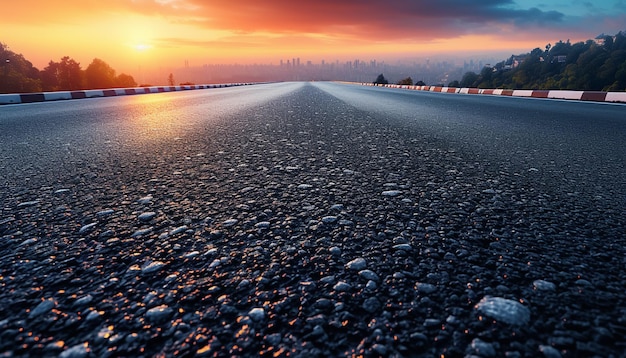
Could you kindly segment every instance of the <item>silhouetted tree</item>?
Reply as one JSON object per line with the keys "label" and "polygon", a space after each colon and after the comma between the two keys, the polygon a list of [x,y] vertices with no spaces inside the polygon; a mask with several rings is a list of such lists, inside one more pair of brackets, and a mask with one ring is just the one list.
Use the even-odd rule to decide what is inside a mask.
{"label": "silhouetted tree", "polygon": [[58,62],[50,61],[48,65],[40,74],[42,82],[43,91],[77,90],[83,88],[83,73],[79,63],[67,56],[65,56]]}
{"label": "silhouetted tree", "polygon": [[420,80],[416,82],[415,85],[418,86],[424,86],[427,84],[424,81]]}
{"label": "silhouetted tree", "polygon": [[129,75],[123,73],[119,75],[118,75],[114,84],[118,87],[135,87],[138,85],[137,84],[133,77]]}
{"label": "silhouetted tree", "polygon": [[411,77],[407,77],[407,78],[401,80],[396,84],[401,85],[413,85],[413,81]]}
{"label": "silhouetted tree", "polygon": [[116,71],[104,61],[100,59],[95,58],[87,68],[85,71],[85,75],[88,88],[94,89],[105,88],[110,88],[115,87],[116,83]]}
{"label": "silhouetted tree", "polygon": [[479,77],[475,72],[469,71],[470,72],[466,72],[460,82],[460,86],[463,87],[476,87],[478,83],[477,82],[479,78]]}
{"label": "silhouetted tree", "polygon": [[387,84],[389,83],[387,79],[386,79],[382,73],[376,78],[376,80],[372,83],[377,84]]}
{"label": "silhouetted tree", "polygon": [[452,87],[457,88],[461,87],[460,84],[461,83],[457,80],[455,80],[451,82],[448,85],[448,87]]}
{"label": "silhouetted tree", "polygon": [[175,84],[175,82],[174,77],[172,73],[170,73],[168,77],[168,82],[169,86],[174,86]]}
{"label": "silhouetted tree", "polygon": [[41,82],[39,78],[39,71],[28,61],[21,54],[17,54],[9,50],[8,46],[0,42],[0,93],[15,93],[34,92],[41,91]]}
{"label": "silhouetted tree", "polygon": [[476,87],[483,88],[491,88],[493,87],[492,80],[494,69],[491,67],[487,67],[487,66],[482,69],[478,79],[479,83]]}

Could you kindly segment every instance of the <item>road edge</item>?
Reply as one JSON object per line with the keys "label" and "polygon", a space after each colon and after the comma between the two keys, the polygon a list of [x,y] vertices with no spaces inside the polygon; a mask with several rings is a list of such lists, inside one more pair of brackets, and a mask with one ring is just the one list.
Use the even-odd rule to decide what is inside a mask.
{"label": "road edge", "polygon": [[0,94],[0,105],[15,104],[21,104],[43,102],[65,100],[106,97],[111,97],[132,95],[171,92],[204,89],[254,85],[259,83],[254,83],[236,83],[214,84],[192,85],[168,86],[135,87],[131,88],[119,88],[91,90],[63,91],[14,94]]}
{"label": "road edge", "polygon": [[472,94],[519,97],[535,98],[554,99],[581,101],[620,103],[626,103],[626,92],[579,91],[561,90],[519,90],[497,89],[461,88],[441,86],[421,86],[409,85],[381,84],[350,82],[344,82],[342,83],[357,84],[367,86],[372,86],[434,92],[441,93],[449,93]]}

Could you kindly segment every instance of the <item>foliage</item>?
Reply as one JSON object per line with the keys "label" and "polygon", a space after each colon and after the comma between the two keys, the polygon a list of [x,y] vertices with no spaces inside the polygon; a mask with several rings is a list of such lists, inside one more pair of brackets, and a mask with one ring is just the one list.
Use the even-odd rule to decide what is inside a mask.
{"label": "foliage", "polygon": [[101,59],[95,58],[87,68],[85,71],[85,76],[88,88],[94,89],[107,88],[111,88],[116,86],[116,72],[114,69]]}
{"label": "foliage", "polygon": [[463,76],[460,82],[460,87],[476,87],[478,82],[479,76],[475,73],[471,71],[470,72],[466,72]]}
{"label": "foliage", "polygon": [[175,82],[174,77],[172,73],[170,73],[167,80],[169,86],[174,86],[175,84]]}
{"label": "foliage", "polygon": [[491,67],[486,67],[478,74],[471,72],[466,73],[458,84],[462,87],[525,89],[549,89],[615,91],[626,91],[626,32],[620,32],[615,36],[603,36],[604,43],[597,43],[592,40],[573,44],[561,41],[553,45],[547,44],[544,49],[536,48],[529,53],[522,55],[514,56]]}
{"label": "foliage", "polygon": [[84,77],[79,63],[67,56],[65,56],[58,62],[50,61],[47,67],[42,70],[40,75],[42,83],[42,87],[44,91],[52,91],[75,90],[84,88]]}
{"label": "foliage", "polygon": [[387,84],[389,83],[387,79],[385,78],[383,74],[379,74],[376,79],[373,83],[376,84]]}
{"label": "foliage", "polygon": [[115,84],[116,87],[124,87],[128,88],[129,87],[135,87],[138,85],[137,84],[133,77],[130,75],[122,73],[116,77]]}
{"label": "foliage", "polygon": [[411,77],[407,77],[407,78],[401,80],[396,84],[401,85],[413,85],[413,81]]}
{"label": "foliage", "polygon": [[88,88],[94,89],[118,87],[134,87],[138,85],[132,76],[123,73],[116,76],[116,71],[111,66],[101,59],[95,58],[87,68],[85,71],[85,77]]}
{"label": "foliage", "polygon": [[117,76],[114,69],[101,59],[94,59],[87,69],[83,70],[78,62],[68,56],[62,57],[58,62],[50,61],[46,67],[40,71],[36,68],[20,54],[15,53],[9,50],[8,46],[0,42],[0,93],[28,93],[46,91],[69,91],[89,88],[134,87],[138,85],[132,76],[123,73]]}
{"label": "foliage", "polygon": [[17,54],[9,50],[8,46],[0,42],[0,74],[1,78],[0,87],[0,93],[20,93],[41,91],[41,81],[39,77],[39,71],[28,61],[21,54]]}

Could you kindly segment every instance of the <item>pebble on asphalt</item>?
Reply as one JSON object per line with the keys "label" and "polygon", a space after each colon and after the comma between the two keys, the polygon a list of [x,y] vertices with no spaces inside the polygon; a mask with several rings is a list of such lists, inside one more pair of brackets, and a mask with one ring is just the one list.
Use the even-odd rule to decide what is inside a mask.
{"label": "pebble on asphalt", "polygon": [[494,319],[511,325],[522,326],[528,324],[530,317],[530,310],[519,302],[501,297],[493,297],[485,296],[475,307],[476,309],[485,315]]}

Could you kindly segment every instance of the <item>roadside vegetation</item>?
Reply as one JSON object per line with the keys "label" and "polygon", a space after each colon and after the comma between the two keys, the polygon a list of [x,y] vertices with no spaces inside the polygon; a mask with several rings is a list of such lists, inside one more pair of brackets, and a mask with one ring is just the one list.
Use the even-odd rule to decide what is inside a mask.
{"label": "roadside vegetation", "polygon": [[138,85],[132,76],[122,73],[118,75],[114,69],[103,60],[96,58],[84,69],[73,59],[66,56],[57,61],[50,61],[43,70],[38,70],[23,55],[15,53],[9,50],[8,46],[0,42],[0,58],[1,62],[0,77],[0,93],[23,93],[47,91],[66,91],[88,89],[98,89],[120,87],[134,87]]}
{"label": "roadside vegetation", "polygon": [[565,42],[561,41],[553,45],[547,44],[544,49],[536,48],[529,53],[515,56],[492,66],[485,66],[480,73],[466,72],[457,85],[461,87],[523,89],[551,89],[574,90],[626,91],[626,32],[619,32],[616,36],[600,35],[594,40],[589,40],[572,44],[569,40]]}

